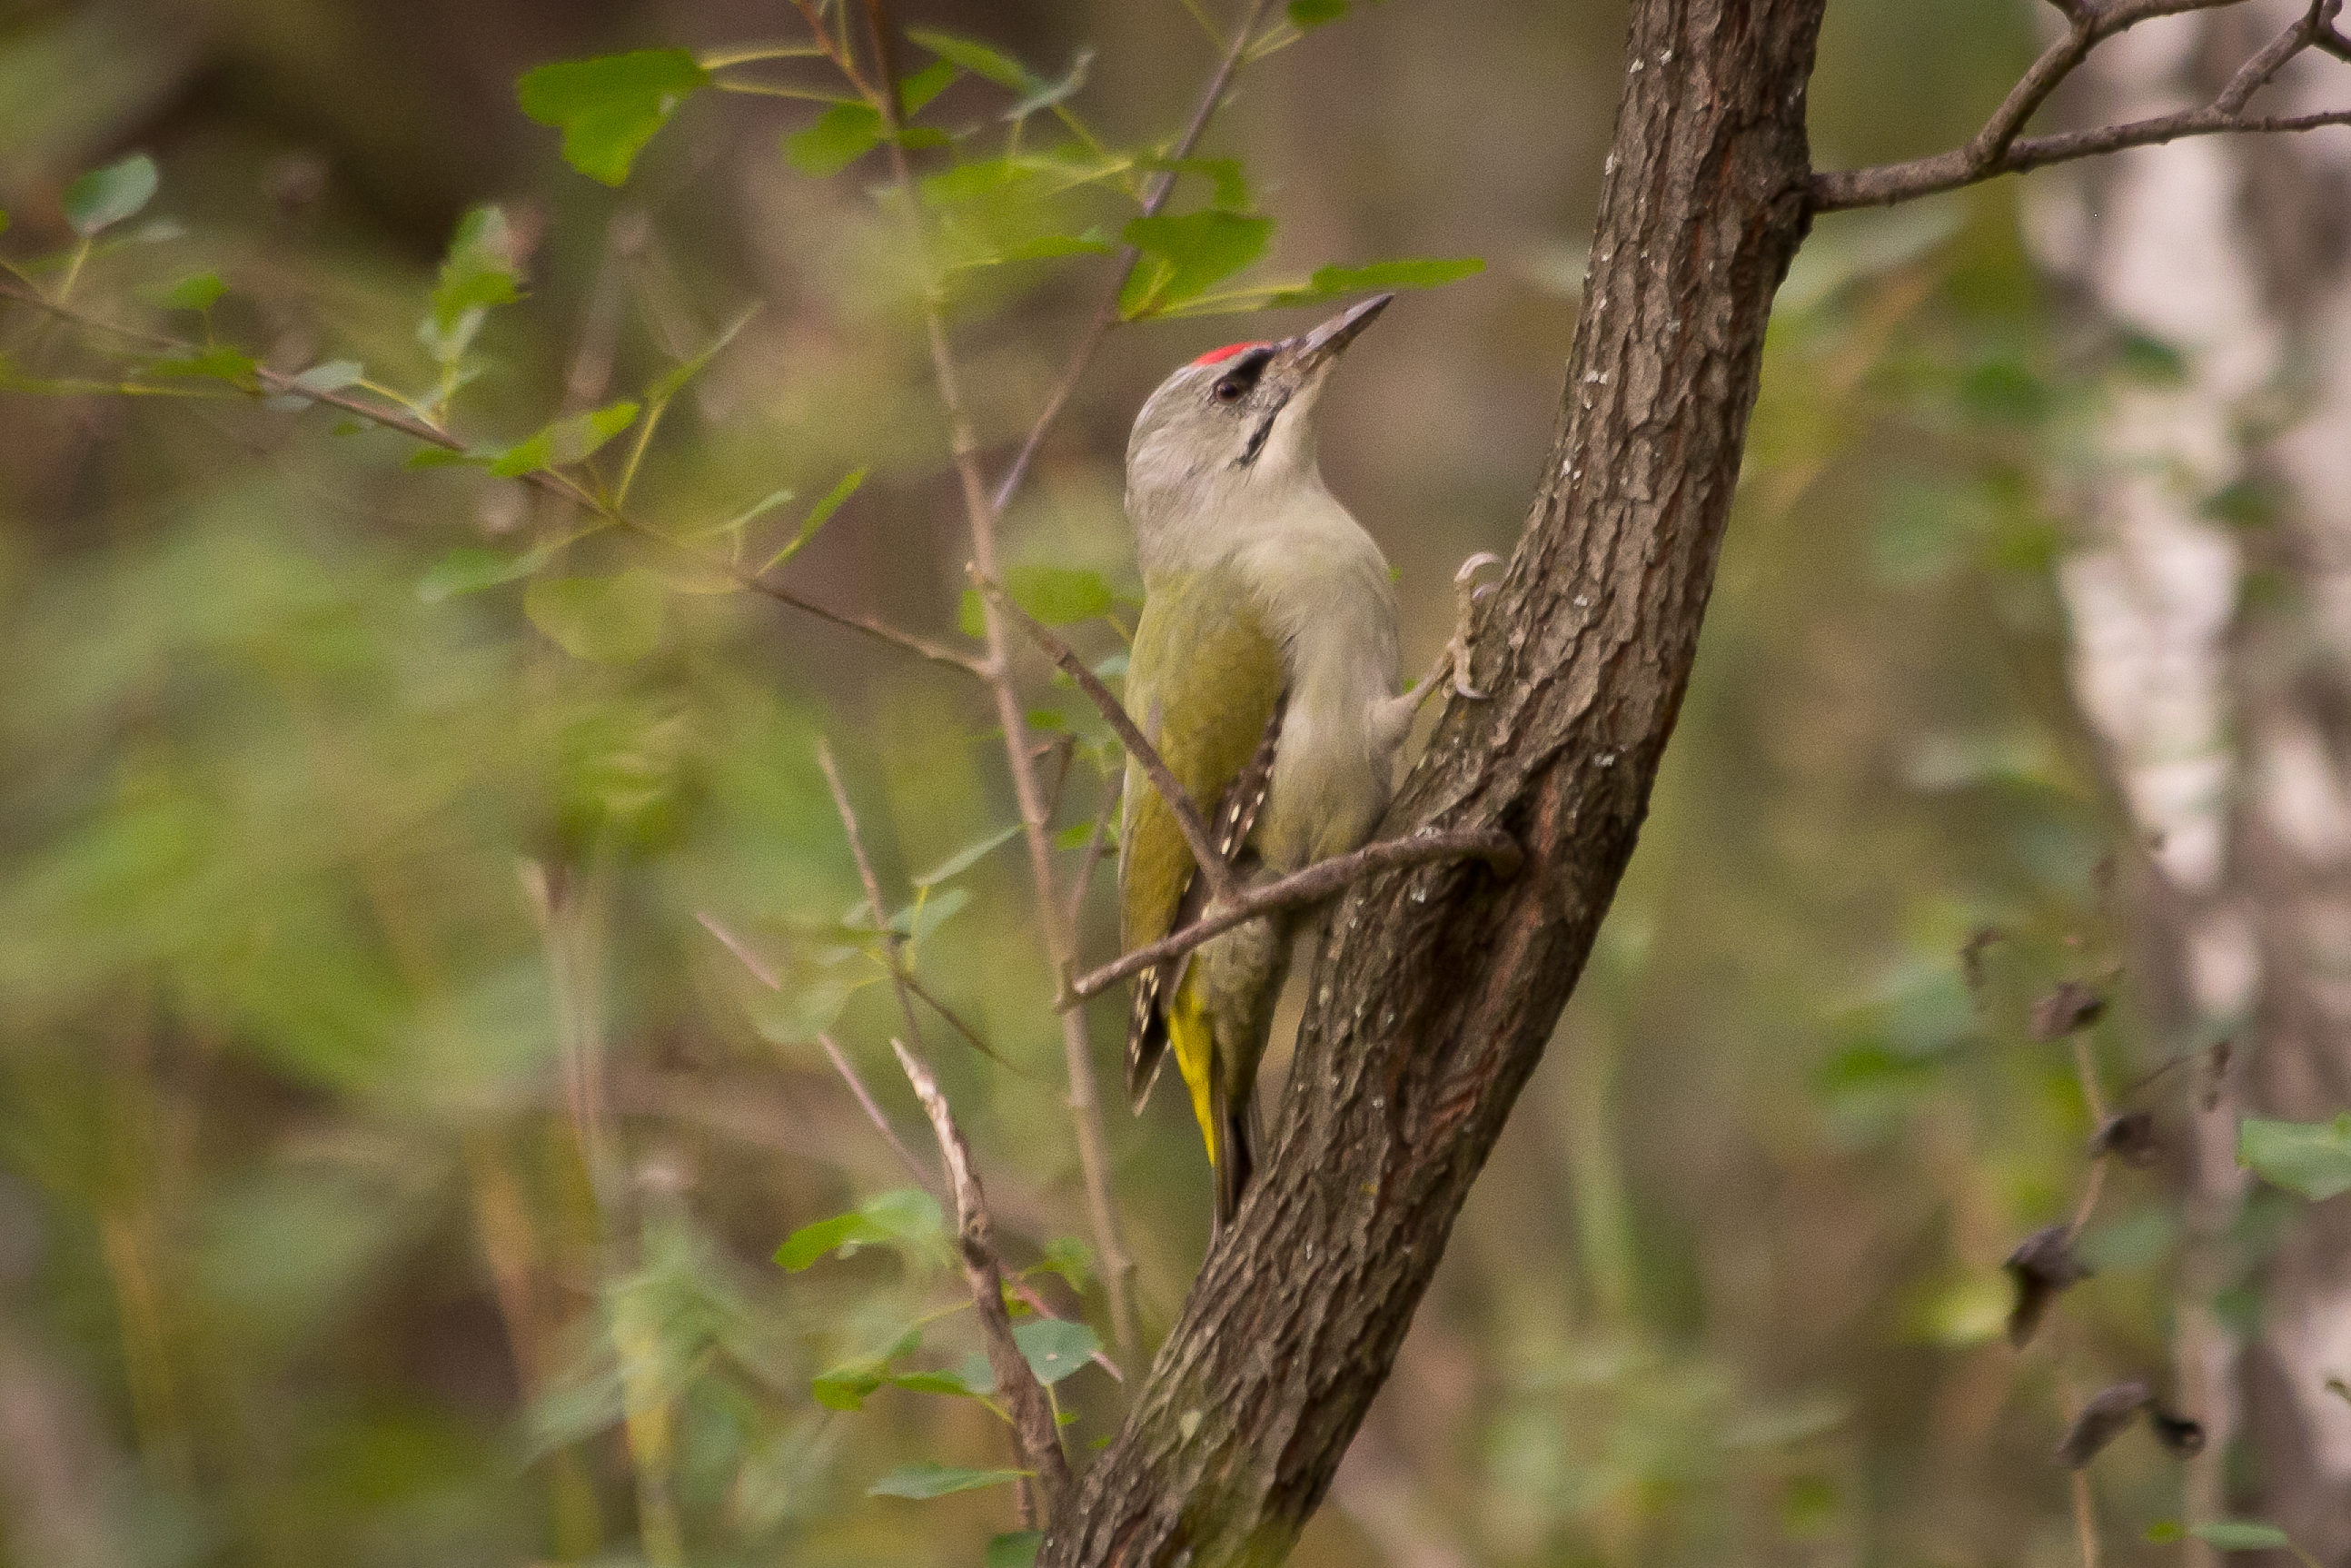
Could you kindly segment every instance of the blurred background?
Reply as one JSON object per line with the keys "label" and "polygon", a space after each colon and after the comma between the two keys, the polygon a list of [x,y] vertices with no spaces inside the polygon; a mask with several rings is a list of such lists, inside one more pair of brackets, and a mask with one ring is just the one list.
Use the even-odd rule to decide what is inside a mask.
{"label": "blurred background", "polygon": [[[791,1272],[770,1260],[788,1235],[911,1185],[816,1037],[833,1041],[927,1166],[931,1145],[886,1042],[903,1030],[817,760],[827,737],[925,985],[987,1049],[926,1014],[925,1046],[974,1141],[1009,1261],[1117,1354],[1087,1214],[1038,915],[1017,842],[933,876],[1017,821],[991,709],[964,676],[662,559],[559,502],[467,466],[410,469],[411,443],[339,428],[331,410],[77,392],[110,345],[20,304],[0,304],[0,1557],[12,1565],[972,1563],[1019,1523],[1010,1490],[868,1497],[900,1467],[1009,1464],[1002,1427],[977,1401],[835,1373],[956,1369],[978,1344],[918,1202],[887,1199],[872,1243]],[[2351,141],[2195,145],[1821,222],[1782,296],[1739,501],[1694,680],[1650,821],[1601,943],[1299,1564],[2073,1563],[2083,1549],[2066,1472],[2052,1459],[2070,1415],[2097,1388],[2135,1377],[2206,1423],[2204,1455],[2186,1465],[2133,1430],[2088,1470],[2091,1517],[2105,1556],[2154,1563],[2204,1549],[2179,1521],[2259,1512],[2334,1562],[2351,1550],[2351,1372],[2333,1207],[2314,1210],[2236,1170],[2238,1112],[2324,1120],[2351,1101],[2342,1079],[2351,306],[2341,274]],[[227,286],[199,324],[293,372],[333,358],[399,387],[430,385],[414,324],[465,212],[500,203],[528,295],[490,317],[451,418],[469,441],[517,442],[558,413],[632,396],[748,307],[764,308],[677,402],[635,490],[643,515],[676,536],[795,491],[757,545],[860,466],[872,475],[784,574],[799,592],[945,640],[955,635],[969,544],[878,154],[822,179],[784,155],[819,107],[792,99],[701,93],[609,190],[569,169],[513,83],[534,65],[636,47],[696,50],[807,37],[799,14],[732,2],[340,5],[328,0],[81,0],[0,5],[0,254],[27,267],[75,246],[59,202],[82,172],[138,150],[153,155],[161,190],[76,278],[80,307],[104,319],[193,334],[155,291],[204,268]],[[1405,297],[1353,351],[1323,407],[1323,468],[1400,575],[1408,670],[1447,630],[1453,568],[1514,539],[1552,430],[1622,56],[1622,6],[1388,0],[1249,65],[1203,151],[1243,161],[1256,209],[1278,221],[1254,277],[1290,278],[1330,262],[1479,255],[1479,276]],[[1812,91],[1822,167],[1929,153],[1964,141],[2031,58],[2040,21],[2020,0],[1834,0]],[[1166,370],[1208,347],[1313,319],[1309,313],[1142,323],[1113,332],[1004,525],[1014,564],[1093,573],[1116,600],[1070,629],[1092,657],[1114,658],[1140,589],[1120,510],[1121,456],[1132,413]],[[1163,143],[1186,115],[1217,55],[1179,0],[908,1],[902,20],[985,40],[1055,78],[1092,51],[1070,102],[1113,146]],[[1109,276],[1102,255],[987,268],[950,299],[971,413],[998,473]],[[1146,1347],[1173,1319],[1206,1241],[1208,1180],[1179,1095],[1105,1110],[1108,1148]],[[2073,1216],[2088,1181],[2093,1112],[2065,1045],[2035,1040],[2032,1004],[2059,980],[2111,1003],[2085,1038],[2108,1100],[2155,1113],[2151,1164],[2108,1171],[2078,1249],[2094,1274],[2020,1352],[2001,1260],[2026,1234]],[[2056,105],[2059,120],[2143,113],[2227,76],[2256,18],[2179,18],[2135,37]],[[585,571],[667,574],[625,649],[560,636],[538,587],[481,570],[532,546]],[[1036,667],[1031,720],[1056,800],[1066,887],[1104,799],[1100,726]],[[1118,1384],[1090,1364],[1056,1385],[1080,1461],[1117,1428]],[[1004,98],[969,76],[926,118],[996,136]],[[1115,943],[1106,872],[1081,905],[1090,960]],[[1089,1016],[1106,1090],[1123,1034],[1123,997]],[[1069,200],[1114,235],[1131,202],[1090,187]]]}

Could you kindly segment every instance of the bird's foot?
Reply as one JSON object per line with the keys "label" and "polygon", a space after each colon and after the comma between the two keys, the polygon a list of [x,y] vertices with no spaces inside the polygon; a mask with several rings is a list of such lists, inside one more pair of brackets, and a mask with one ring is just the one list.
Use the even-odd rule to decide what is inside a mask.
{"label": "bird's foot", "polygon": [[1495,591],[1495,584],[1478,582],[1479,573],[1486,568],[1504,565],[1501,558],[1490,552],[1478,552],[1466,559],[1455,575],[1457,613],[1454,632],[1447,645],[1439,670],[1439,677],[1448,677],[1453,692],[1467,700],[1484,701],[1487,695],[1476,689],[1469,682],[1472,624],[1478,602]]}
{"label": "bird's foot", "polygon": [[1484,700],[1486,695],[1469,684],[1470,627],[1476,605],[1494,586],[1478,584],[1477,576],[1483,568],[1501,564],[1500,558],[1482,551],[1466,560],[1456,574],[1457,616],[1455,632],[1431,671],[1405,693],[1377,703],[1372,716],[1373,732],[1379,746],[1391,748],[1401,743],[1428,697],[1448,689],[1468,700]]}

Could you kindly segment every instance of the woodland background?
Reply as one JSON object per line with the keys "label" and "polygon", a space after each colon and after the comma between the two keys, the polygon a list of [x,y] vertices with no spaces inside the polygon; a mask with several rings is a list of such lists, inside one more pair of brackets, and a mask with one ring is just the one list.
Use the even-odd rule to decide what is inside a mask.
{"label": "woodland background", "polygon": [[[451,556],[564,536],[547,497],[468,470],[411,471],[389,436],[334,436],[327,411],[0,392],[0,1552],[10,1564],[964,1563],[1016,1524],[1006,1488],[919,1500],[866,1494],[903,1465],[1007,1465],[1003,1428],[974,1400],[896,1385],[831,1410],[810,1389],[936,1313],[895,1370],[954,1369],[976,1346],[944,1249],[922,1229],[788,1273],[779,1243],[909,1182],[813,1037],[828,1029],[914,1147],[923,1123],[887,1051],[899,1013],[852,918],[861,884],[815,753],[828,736],[889,889],[959,858],[1013,820],[989,714],[967,679],[751,595],[675,591],[644,648],[559,647],[517,582],[452,592]],[[2327,1045],[2344,969],[2340,547],[2351,486],[2327,486],[2350,141],[2173,151],[2003,182],[1887,213],[1825,215],[1782,292],[1741,492],[1694,681],[1641,844],[1583,985],[1467,1212],[1390,1383],[1298,1563],[2061,1563],[2079,1556],[2059,1437],[2091,1390],[2136,1376],[2213,1426],[2199,1366],[2276,1328],[2275,1270],[2318,1220],[2192,1134],[2207,1094],[2312,1121],[2342,1109]],[[679,528],[872,472],[790,568],[808,595],[948,636],[968,555],[902,259],[866,193],[880,160],[819,180],[778,153],[810,105],[704,94],[612,192],[579,176],[515,103],[516,76],[551,59],[789,36],[781,5],[83,2],[0,10],[0,248],[19,258],[70,246],[59,194],[80,171],[144,149],[179,231],[100,256],[87,287],[131,291],[212,267],[231,285],[212,325],[289,370],[329,356],[422,364],[412,328],[461,215],[497,200],[526,249],[529,298],[493,319],[465,417],[507,439],[643,384],[760,301],[647,459]],[[1351,353],[1322,413],[1324,470],[1398,569],[1412,670],[1444,641],[1458,560],[1513,541],[1553,417],[1622,54],[1617,6],[1385,0],[1251,66],[1205,150],[1245,161],[1278,277],[1384,256],[1482,256],[1481,276],[1400,300]],[[974,1142],[1008,1252],[1043,1300],[1109,1337],[1062,1095],[1058,1040],[1015,845],[938,878],[912,918],[918,975],[994,1054],[927,1018],[928,1050]],[[2036,17],[2006,0],[1835,0],[1811,96],[1818,167],[1907,158],[1964,141],[2034,51]],[[1216,342],[1301,327],[1301,311],[1115,331],[1006,525],[1008,561],[1085,574],[1071,636],[1108,656],[1138,588],[1118,502],[1125,427],[1165,370]],[[2106,1555],[2168,1561],[2183,1519],[2258,1511],[2340,1551],[2351,1412],[2259,1392],[2190,1468],[2135,1431],[2091,1472]],[[1175,0],[940,4],[904,19],[983,39],[1052,72],[1094,50],[1075,109],[1118,142],[1169,136],[1215,57]],[[2155,1069],[2156,1160],[2109,1173],[2080,1249],[2095,1270],[2022,1354],[2004,1338],[2010,1249],[2074,1209],[2095,1121],[2065,1046],[2034,1039],[2031,1004],[2069,978],[2111,999],[2086,1037],[2109,1096]],[[1110,1109],[1110,1143],[1147,1339],[1170,1322],[1207,1239],[1207,1178],[1180,1095]],[[1077,261],[982,287],[958,328],[979,434],[1001,463],[1102,285]],[[1034,725],[1077,741],[1056,829],[1082,830],[1102,806],[1101,727],[1039,672]],[[2129,56],[2059,108],[2077,116],[2199,68],[2192,33]],[[620,1190],[596,1190],[560,1060],[598,1058]],[[1117,1423],[1117,1385],[1095,1366],[1057,1383],[1079,1462]],[[0,314],[10,374],[70,350],[61,327]],[[1082,926],[1097,962],[1115,942],[1104,874]],[[966,78],[939,105],[983,120],[996,101]],[[1107,1083],[1123,1010],[1092,1011]]]}

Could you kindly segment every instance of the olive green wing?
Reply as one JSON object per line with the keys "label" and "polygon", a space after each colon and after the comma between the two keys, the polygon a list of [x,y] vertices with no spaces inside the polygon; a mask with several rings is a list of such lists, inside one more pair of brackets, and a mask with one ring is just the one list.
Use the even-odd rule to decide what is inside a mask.
{"label": "olive green wing", "polygon": [[[1213,824],[1229,788],[1241,778],[1266,738],[1284,687],[1284,661],[1243,585],[1222,570],[1160,585],[1146,601],[1130,658],[1126,694],[1130,711],[1199,810]],[[1190,916],[1185,903],[1197,868],[1175,815],[1138,763],[1130,761],[1125,789],[1119,877],[1123,945],[1128,951],[1167,936]],[[1139,977],[1128,1041],[1127,1080],[1130,1097],[1139,1109],[1153,1083],[1166,1040],[1165,1011],[1182,967],[1179,963]]]}

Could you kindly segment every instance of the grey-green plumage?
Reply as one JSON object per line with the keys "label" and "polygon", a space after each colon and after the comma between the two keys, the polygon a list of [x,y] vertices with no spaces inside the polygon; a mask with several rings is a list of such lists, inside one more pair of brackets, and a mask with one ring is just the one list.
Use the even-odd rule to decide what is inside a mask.
{"label": "grey-green plumage", "polygon": [[[1128,708],[1202,813],[1229,833],[1241,882],[1277,875],[1357,847],[1386,803],[1397,742],[1395,604],[1379,549],[1324,486],[1315,456],[1311,411],[1334,356],[1385,302],[1383,298],[1298,339],[1220,350],[1175,372],[1144,408],[1129,447],[1127,503],[1146,590],[1124,694]],[[1139,1110],[1168,1047],[1185,1078],[1217,1177],[1217,1222],[1229,1223],[1246,1186],[1253,1156],[1254,1085],[1297,924],[1295,915],[1250,921],[1140,979],[1129,1040],[1128,1088]],[[1129,948],[1155,941],[1196,917],[1203,894],[1189,847],[1138,764],[1130,764],[1120,855],[1121,930]],[[1271,731],[1270,766],[1253,776],[1250,764]]]}

